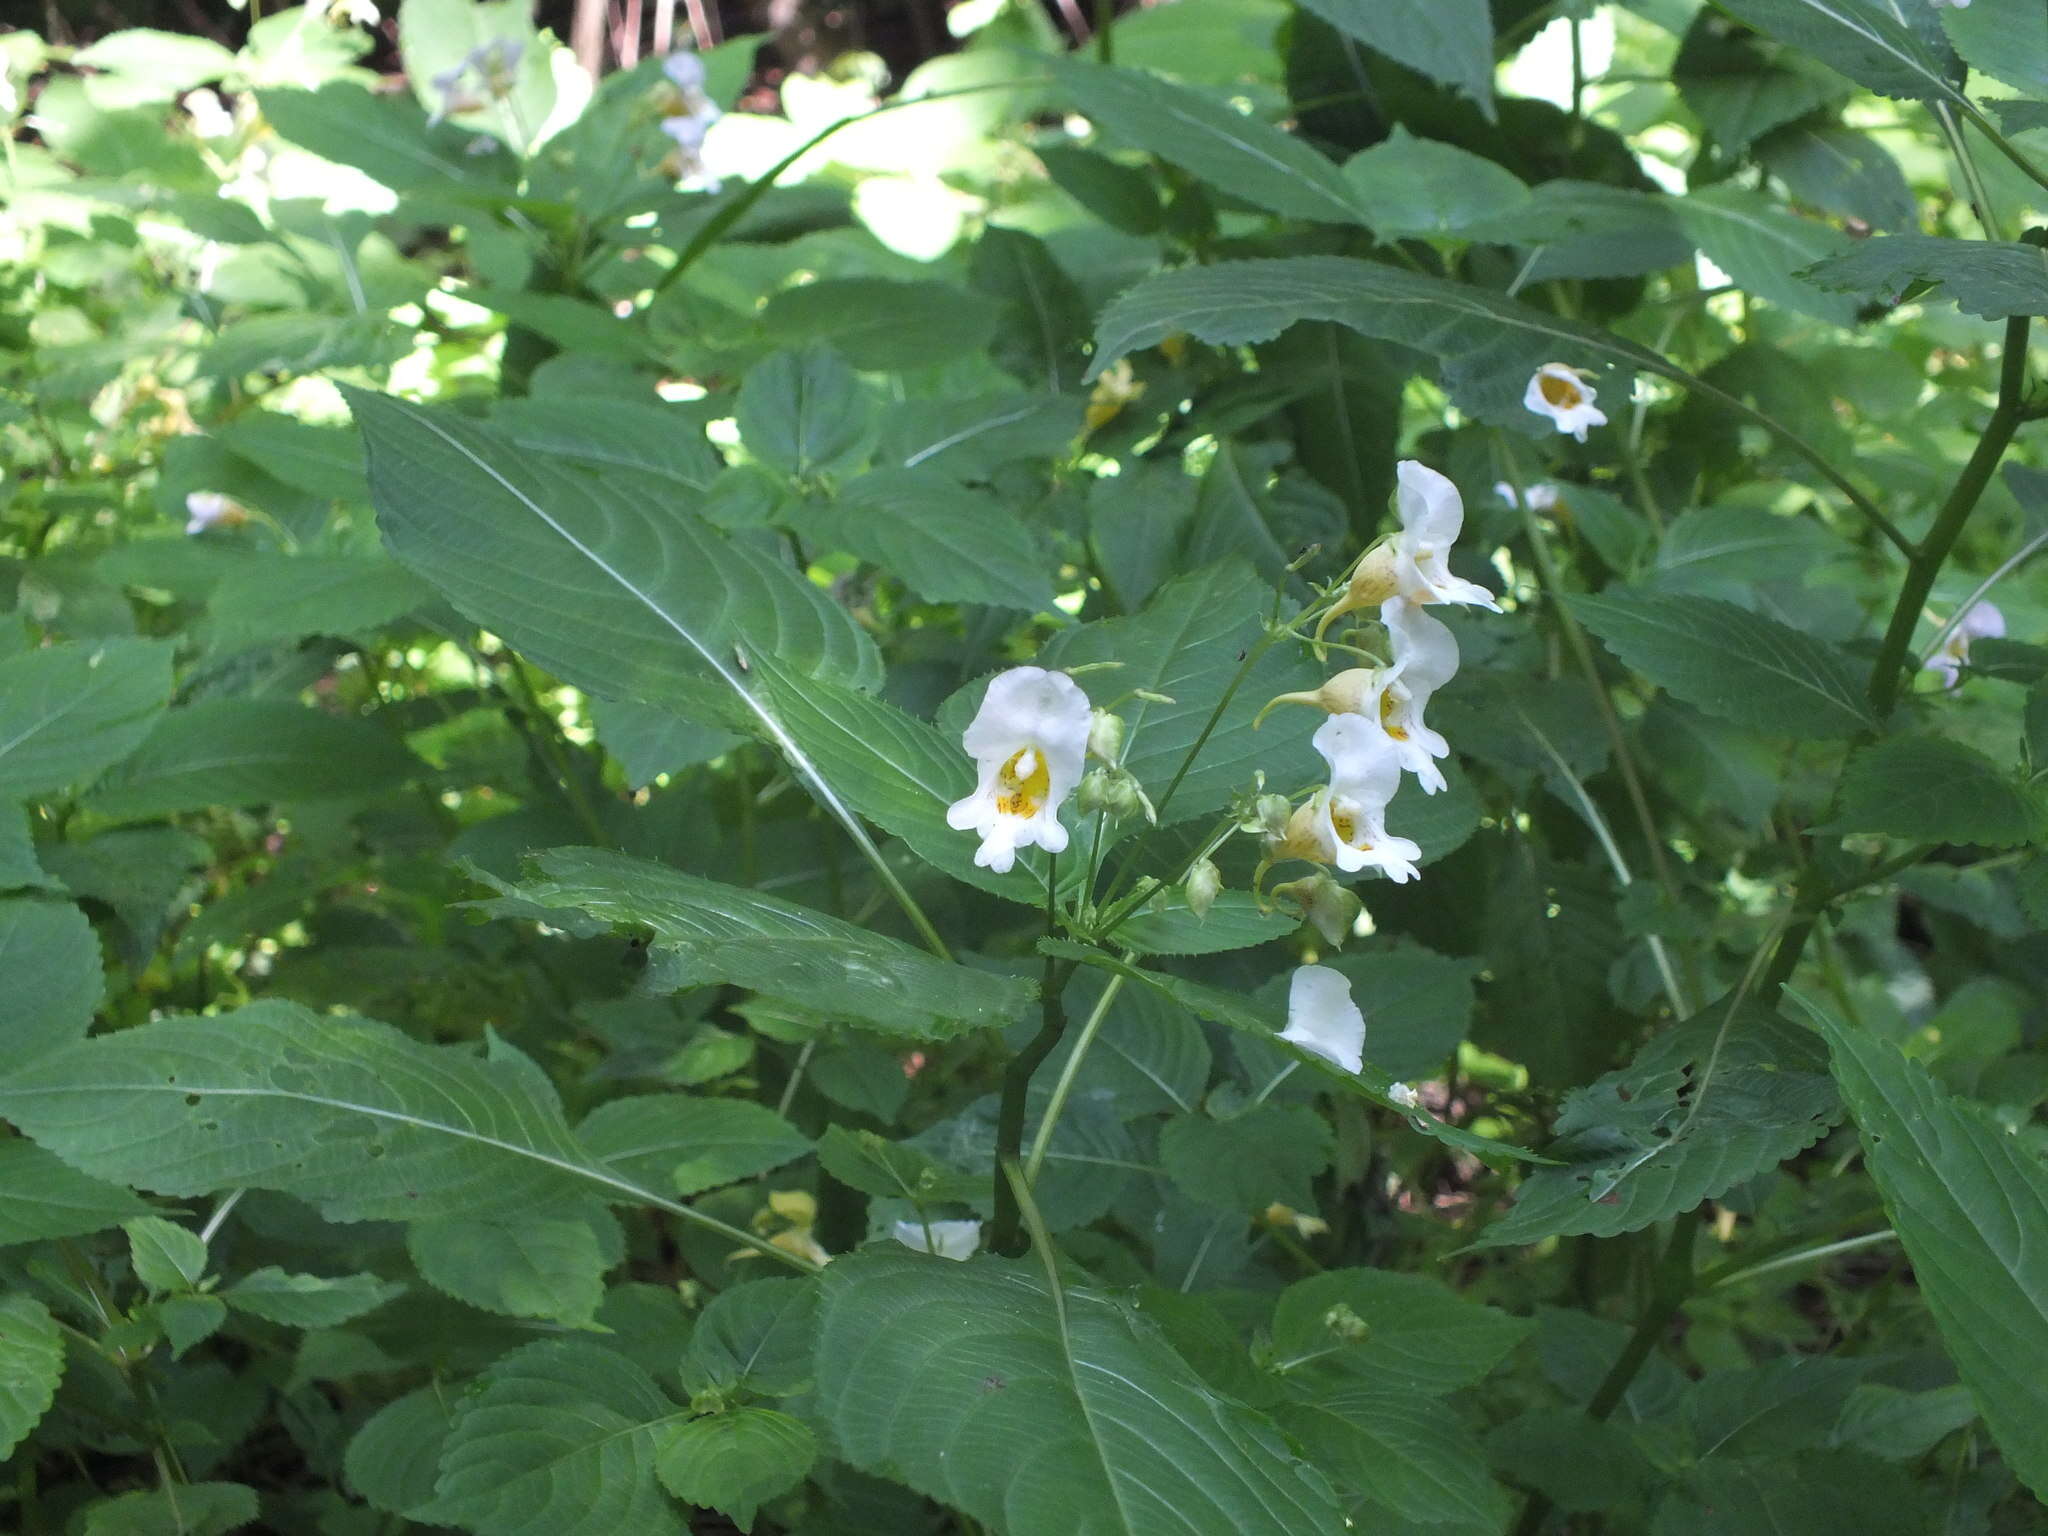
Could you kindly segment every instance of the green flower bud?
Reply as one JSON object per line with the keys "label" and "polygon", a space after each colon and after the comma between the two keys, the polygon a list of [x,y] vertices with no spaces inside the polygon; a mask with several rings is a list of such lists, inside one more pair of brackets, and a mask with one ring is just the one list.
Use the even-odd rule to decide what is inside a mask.
{"label": "green flower bud", "polygon": [[1223,886],[1222,875],[1217,866],[1207,858],[1201,858],[1194,864],[1185,882],[1184,891],[1187,907],[1199,918],[1206,918]]}

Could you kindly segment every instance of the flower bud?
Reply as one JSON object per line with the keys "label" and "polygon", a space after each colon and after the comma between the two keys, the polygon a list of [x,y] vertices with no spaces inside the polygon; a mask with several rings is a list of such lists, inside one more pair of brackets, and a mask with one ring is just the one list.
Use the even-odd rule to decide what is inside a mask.
{"label": "flower bud", "polygon": [[1362,609],[1376,610],[1389,598],[1398,595],[1397,552],[1392,542],[1384,542],[1369,550],[1356,565],[1341,597],[1323,616],[1315,633],[1319,641],[1332,622],[1340,615]]}
{"label": "flower bud", "polygon": [[1254,719],[1254,729],[1258,727],[1267,713],[1280,704],[1293,703],[1317,707],[1330,714],[1365,714],[1378,688],[1378,671],[1367,668],[1352,668],[1335,675],[1316,690],[1286,693],[1271,698]]}
{"label": "flower bud", "polygon": [[1335,881],[1328,873],[1320,871],[1314,875],[1273,887],[1269,895],[1277,902],[1285,902],[1298,910],[1332,948],[1340,948],[1363,909],[1363,903],[1355,893]]}
{"label": "flower bud", "polygon": [[1221,871],[1208,857],[1196,861],[1185,882],[1184,893],[1187,906],[1198,918],[1206,918],[1223,886]]}
{"label": "flower bud", "polygon": [[1120,717],[1106,710],[1097,708],[1091,712],[1087,749],[1090,754],[1106,764],[1117,764],[1121,759],[1127,726]]}
{"label": "flower bud", "polygon": [[1111,770],[1104,768],[1097,768],[1089,772],[1081,779],[1075,794],[1075,807],[1080,814],[1089,815],[1110,810]]}

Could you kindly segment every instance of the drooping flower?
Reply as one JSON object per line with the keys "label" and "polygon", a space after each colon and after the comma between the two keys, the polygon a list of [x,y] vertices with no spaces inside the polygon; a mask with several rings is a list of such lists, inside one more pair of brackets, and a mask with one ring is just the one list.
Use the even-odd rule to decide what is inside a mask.
{"label": "drooping flower", "polygon": [[215,527],[235,527],[247,522],[247,511],[236,502],[222,493],[209,491],[197,491],[188,494],[184,500],[188,518],[184,531],[189,535],[196,535]]}
{"label": "drooping flower", "polygon": [[1188,908],[1200,919],[1205,919],[1223,888],[1223,879],[1220,868],[1207,857],[1198,859],[1190,869],[1183,886],[1184,899]]}
{"label": "drooping flower", "polygon": [[911,1249],[962,1262],[971,1257],[979,1247],[982,1222],[972,1219],[929,1221],[899,1220],[892,1225],[891,1234],[895,1241]]}
{"label": "drooping flower", "polygon": [[1365,908],[1355,892],[1334,880],[1326,870],[1318,869],[1308,877],[1276,885],[1266,894],[1277,907],[1296,909],[1332,948],[1341,948],[1354,931],[1354,926]]}
{"label": "drooping flower", "polygon": [[977,715],[963,734],[963,746],[979,767],[977,789],[948,807],[947,822],[954,830],[972,830],[983,838],[974,863],[1002,874],[1012,868],[1016,847],[1033,844],[1055,854],[1065,849],[1069,838],[1056,813],[1082,776],[1090,725],[1090,704],[1083,690],[1065,674],[1027,665],[1005,671],[991,681]]}
{"label": "drooping flower", "polygon": [[1384,820],[1386,808],[1400,786],[1401,764],[1398,745],[1377,721],[1356,713],[1332,716],[1319,727],[1311,743],[1330,766],[1329,782],[1309,804],[1315,836],[1328,839],[1335,867],[1348,873],[1376,867],[1398,884],[1418,875],[1414,861],[1422,851],[1413,841],[1387,834]]}
{"label": "drooping flower", "polygon": [[1524,404],[1528,410],[1551,418],[1560,433],[1568,433],[1584,444],[1589,427],[1606,425],[1608,417],[1593,405],[1598,393],[1578,372],[1561,363],[1545,363],[1533,374],[1525,391]]}
{"label": "drooping flower", "polygon": [[1316,634],[1319,639],[1337,616],[1364,608],[1378,608],[1395,595],[1419,605],[1444,602],[1476,605],[1500,611],[1487,589],[1450,574],[1447,555],[1463,528],[1463,501],[1455,485],[1446,477],[1415,460],[1403,460],[1397,465],[1399,532],[1367,553],[1358,563],[1341,598],[1322,618]]}
{"label": "drooping flower", "polygon": [[1402,767],[1415,775],[1426,793],[1434,794],[1446,786],[1446,780],[1434,760],[1449,756],[1449,747],[1443,736],[1426,725],[1423,716],[1431,696],[1456,675],[1461,657],[1452,630],[1406,598],[1395,597],[1382,606],[1382,618],[1390,637],[1393,665],[1385,671],[1378,693],[1377,712],[1381,725],[1393,740]]}
{"label": "drooping flower", "polygon": [[1340,971],[1317,965],[1297,967],[1291,978],[1287,1025],[1279,1037],[1326,1058],[1348,1072],[1359,1073],[1363,1063],[1362,1053],[1366,1030],[1364,1016],[1351,997],[1350,982]]}
{"label": "drooping flower", "polygon": [[1943,688],[1952,689],[1958,685],[1960,671],[1967,662],[1971,643],[1974,638],[2002,638],[2006,632],[2006,624],[2001,611],[1992,603],[1980,601],[1965,611],[1936,651],[1924,662],[1925,669],[1937,672],[1943,677]]}

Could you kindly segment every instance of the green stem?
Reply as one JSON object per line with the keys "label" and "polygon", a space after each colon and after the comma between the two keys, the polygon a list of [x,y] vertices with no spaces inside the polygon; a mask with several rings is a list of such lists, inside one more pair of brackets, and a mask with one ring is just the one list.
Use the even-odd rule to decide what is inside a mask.
{"label": "green stem", "polygon": [[2024,390],[2029,317],[2020,314],[2007,320],[1998,399],[1970,457],[1924,541],[1910,554],[1908,569],[1870,676],[1867,695],[1880,722],[1889,715],[1898,700],[1905,676],[1904,667],[1914,631],[1937,576],[2025,416]]}
{"label": "green stem", "polygon": [[1078,1037],[1075,1046],[1063,1067],[1035,1133],[1024,1169],[1027,1184],[1035,1185],[1047,1153],[1054,1130],[1074,1087],[1082,1063],[1093,1044],[1106,1018],[1110,1006],[1126,979],[1120,975],[1111,975],[1107,980]]}
{"label": "green stem", "polygon": [[[996,1132],[992,1222],[988,1246],[993,1253],[1015,1257],[1021,1250],[1022,1211],[1015,1187],[1005,1170],[1019,1166],[1028,1093],[1032,1076],[1063,1038],[1067,1025],[1062,993],[1073,966],[1047,955],[1040,983],[1041,1023],[1039,1031],[1010,1064],[1004,1075]],[[1051,892],[1056,888],[1057,857],[1048,859],[1047,934],[1053,935],[1057,921]]]}

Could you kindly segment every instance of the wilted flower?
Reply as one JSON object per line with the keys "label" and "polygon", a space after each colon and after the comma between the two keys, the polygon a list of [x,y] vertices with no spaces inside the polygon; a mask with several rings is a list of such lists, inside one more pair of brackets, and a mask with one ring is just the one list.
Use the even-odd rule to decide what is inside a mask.
{"label": "wilted flower", "polygon": [[1942,674],[1944,688],[1952,689],[1958,685],[1961,668],[1967,663],[1971,641],[1976,638],[2002,638],[2006,632],[2006,624],[2001,611],[1992,603],[1979,601],[1964,612],[1936,651],[1925,663],[1925,669]]}
{"label": "wilted flower", "polygon": [[1066,848],[1069,836],[1056,813],[1082,776],[1091,718],[1089,702],[1080,687],[1064,674],[1026,665],[999,674],[990,683],[976,717],[963,734],[963,747],[979,766],[976,791],[950,805],[946,819],[954,830],[973,830],[983,838],[974,863],[1001,873],[1012,868],[1016,847],[1034,844],[1054,854]]}
{"label": "wilted flower", "polygon": [[1447,554],[1462,530],[1464,512],[1461,495],[1449,479],[1415,460],[1403,460],[1397,467],[1400,532],[1362,557],[1338,603],[1325,614],[1317,630],[1318,639],[1338,615],[1364,608],[1378,608],[1395,595],[1417,604],[1448,602],[1483,606],[1498,612],[1498,605],[1486,589],[1449,573]]}
{"label": "wilted flower", "polygon": [[185,529],[187,535],[196,535],[214,527],[235,527],[247,522],[247,511],[231,498],[219,492],[197,491],[186,495],[185,502],[188,519]]}
{"label": "wilted flower", "polygon": [[1596,392],[1578,372],[1561,363],[1546,363],[1531,376],[1524,399],[1527,410],[1551,417],[1560,433],[1567,433],[1583,444],[1590,427],[1606,425],[1608,417],[1595,407]]}
{"label": "wilted flower", "polygon": [[1345,940],[1352,936],[1354,926],[1363,910],[1363,902],[1353,891],[1334,880],[1326,871],[1319,870],[1308,877],[1274,886],[1268,894],[1274,902],[1295,907],[1332,948],[1341,948]]}
{"label": "wilted flower", "polygon": [[[802,1190],[770,1191],[767,1206],[755,1214],[752,1223],[754,1231],[765,1234],[779,1227],[768,1239],[769,1245],[821,1265],[829,1263],[833,1256],[819,1244],[813,1232],[818,1210],[815,1197]],[[733,1255],[734,1260],[762,1257],[758,1249],[741,1249]]]}
{"label": "wilted flower", "polygon": [[1353,1074],[1361,1070],[1366,1027],[1362,1012],[1352,1000],[1349,980],[1339,971],[1316,965],[1297,967],[1290,982],[1288,1022],[1280,1037],[1329,1060]]}
{"label": "wilted flower", "polygon": [[1121,761],[1127,726],[1121,717],[1105,710],[1097,709],[1092,711],[1087,747],[1088,753],[1105,763],[1115,764]]}
{"label": "wilted flower", "polygon": [[1142,397],[1146,389],[1145,382],[1136,379],[1133,368],[1128,358],[1122,358],[1101,373],[1092,389],[1085,415],[1086,431],[1092,432],[1108,424],[1129,404]]}
{"label": "wilted flower", "polygon": [[891,1234],[895,1241],[911,1249],[962,1262],[971,1257],[979,1247],[982,1222],[972,1219],[929,1221],[899,1220],[892,1225]]}
{"label": "wilted flower", "polygon": [[1388,1091],[1388,1097],[1397,1105],[1404,1109],[1412,1111],[1420,1108],[1420,1098],[1418,1092],[1412,1085],[1405,1083],[1394,1083]]}

